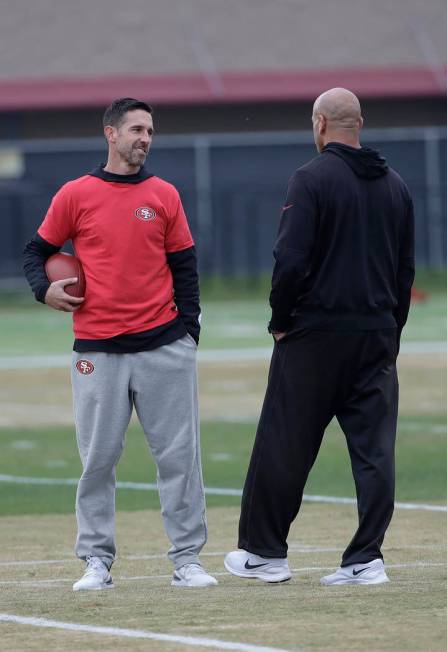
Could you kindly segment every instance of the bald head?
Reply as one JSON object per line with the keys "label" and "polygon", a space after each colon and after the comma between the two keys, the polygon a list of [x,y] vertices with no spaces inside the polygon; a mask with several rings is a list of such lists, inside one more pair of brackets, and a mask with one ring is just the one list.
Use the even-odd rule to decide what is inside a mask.
{"label": "bald head", "polygon": [[349,90],[342,88],[333,88],[320,95],[314,103],[312,119],[314,128],[315,141],[319,151],[330,141],[340,142],[355,147],[360,147],[359,138],[359,133],[363,123],[360,104],[358,98]]}

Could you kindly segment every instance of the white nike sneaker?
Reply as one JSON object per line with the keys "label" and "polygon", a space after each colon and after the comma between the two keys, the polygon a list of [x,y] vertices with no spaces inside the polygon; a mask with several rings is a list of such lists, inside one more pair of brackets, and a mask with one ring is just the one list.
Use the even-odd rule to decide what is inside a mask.
{"label": "white nike sneaker", "polygon": [[174,571],[173,578],[171,584],[172,586],[181,587],[205,587],[214,586],[218,584],[216,579],[205,571],[200,564],[194,563],[190,563],[182,566]]}
{"label": "white nike sneaker", "polygon": [[99,557],[87,557],[87,567],[85,572],[81,579],[74,583],[73,587],[73,591],[88,590],[100,590],[114,587],[113,581],[109,571],[105,564],[101,560]]}
{"label": "white nike sneaker", "polygon": [[286,558],[267,558],[242,550],[237,550],[227,554],[224,560],[225,568],[234,575],[244,578],[254,578],[273,583],[286,581],[290,579],[292,575]]}
{"label": "white nike sneaker", "polygon": [[389,581],[382,559],[376,559],[368,563],[356,564],[343,567],[339,567],[333,574],[321,578],[320,583],[324,585],[363,584],[381,584]]}

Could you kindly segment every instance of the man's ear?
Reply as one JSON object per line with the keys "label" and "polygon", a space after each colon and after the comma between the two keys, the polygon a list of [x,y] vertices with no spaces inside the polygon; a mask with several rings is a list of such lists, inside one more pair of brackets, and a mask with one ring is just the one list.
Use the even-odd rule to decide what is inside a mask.
{"label": "man's ear", "polygon": [[104,135],[108,143],[114,143],[116,139],[116,131],[114,127],[110,125],[108,125],[104,127]]}
{"label": "man's ear", "polygon": [[364,121],[362,116],[361,115],[358,122],[359,128],[360,129],[364,128],[363,127]]}
{"label": "man's ear", "polygon": [[318,131],[320,135],[326,134],[325,133],[327,129],[327,121],[326,117],[322,114],[318,114]]}

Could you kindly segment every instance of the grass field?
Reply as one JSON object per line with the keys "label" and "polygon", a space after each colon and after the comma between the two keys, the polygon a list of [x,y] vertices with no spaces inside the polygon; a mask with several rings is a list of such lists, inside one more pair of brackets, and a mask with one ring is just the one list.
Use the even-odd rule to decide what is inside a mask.
{"label": "grass field", "polygon": [[[241,580],[223,573],[222,553],[234,547],[238,509],[225,507],[209,510],[210,538],[203,561],[218,578],[220,586],[201,591],[173,589],[169,585],[171,570],[164,557],[166,542],[157,512],[119,512],[117,524],[120,558],[114,567],[115,590],[94,594],[73,594],[70,585],[79,568],[71,557],[74,524],[72,517],[50,515],[38,517],[39,531],[37,535],[35,517],[5,517],[3,521],[4,561],[55,560],[50,564],[2,564],[1,597],[2,611],[42,617],[58,621],[107,626],[247,643],[291,650],[338,650],[444,652],[447,633],[445,592],[447,577],[445,562],[447,531],[445,515],[397,512],[390,530],[384,550],[389,566],[390,584],[373,587],[320,587],[319,578],[338,564],[340,553],[355,522],[355,509],[347,506],[305,505],[290,535],[290,563],[295,575],[288,584],[272,585]],[[101,635],[33,628],[10,623],[0,623],[4,650],[99,650],[108,644],[108,639]],[[112,644],[119,650],[195,650],[198,644],[185,645],[143,640],[128,640],[116,636]]]}
{"label": "grass field", "polygon": [[[292,582],[277,586],[239,580],[223,572],[222,555],[236,545],[239,496],[208,494],[210,538],[202,561],[219,577],[219,587],[203,591],[183,591],[170,588],[171,569],[165,556],[168,543],[162,529],[157,493],[153,490],[119,489],[117,493],[117,537],[120,558],[114,566],[115,590],[92,595],[73,595],[71,585],[83,568],[73,557],[75,483],[80,471],[73,429],[68,369],[62,356],[69,354],[72,339],[69,317],[29,302],[0,300],[0,523],[3,545],[0,553],[0,650],[96,650],[110,642],[119,649],[161,651],[225,648],[225,642],[253,646],[300,651],[378,650],[444,652],[447,648],[447,512],[397,509],[383,548],[392,583],[377,587],[320,587],[319,577],[336,567],[356,524],[354,505],[305,503],[290,535],[290,564],[295,570]],[[202,350],[210,355],[199,364],[204,481],[209,488],[242,489],[267,376],[268,356],[251,359],[246,350],[269,348],[272,342],[264,330],[269,314],[261,290],[253,301],[234,290],[232,301],[225,300],[222,291],[204,301]],[[397,499],[402,502],[447,506],[447,353],[441,344],[447,342],[447,293],[439,282],[432,282],[428,301],[413,308],[399,362],[401,401],[397,453]],[[305,494],[335,497],[354,497],[354,489],[343,435],[335,423],[330,426]],[[126,449],[117,471],[119,482],[154,483],[155,470],[139,425],[133,421],[128,433]],[[69,631],[1,621],[2,613],[78,624],[77,629]],[[128,638],[121,632],[84,632],[82,625],[122,628],[167,635],[168,639]],[[408,342],[432,344],[428,353],[411,353]],[[59,482],[73,479],[73,485],[32,484],[36,479]],[[222,643],[204,644],[203,638],[216,639]],[[193,640],[173,640],[175,636],[190,636]],[[51,356],[56,356],[53,364],[43,364]]]}

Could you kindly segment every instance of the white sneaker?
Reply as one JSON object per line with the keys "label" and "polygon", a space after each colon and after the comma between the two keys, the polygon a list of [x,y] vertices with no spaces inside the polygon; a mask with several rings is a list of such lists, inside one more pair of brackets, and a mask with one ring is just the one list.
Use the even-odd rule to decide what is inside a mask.
{"label": "white sneaker", "polygon": [[224,561],[225,568],[231,573],[239,577],[260,579],[267,582],[283,582],[289,580],[292,575],[286,558],[267,558],[242,550],[237,550],[227,554]]}
{"label": "white sneaker", "polygon": [[87,568],[82,578],[73,585],[73,591],[88,590],[100,590],[114,587],[113,581],[109,571],[105,564],[104,564],[99,557],[87,557]]}
{"label": "white sneaker", "polygon": [[321,578],[320,583],[324,585],[363,584],[381,584],[389,581],[382,559],[376,559],[368,563],[356,564],[343,567],[339,567],[333,574]]}
{"label": "white sneaker", "polygon": [[173,578],[171,584],[172,586],[183,587],[205,587],[214,586],[218,584],[217,580],[206,572],[198,563],[190,563],[182,566],[174,571]]}

